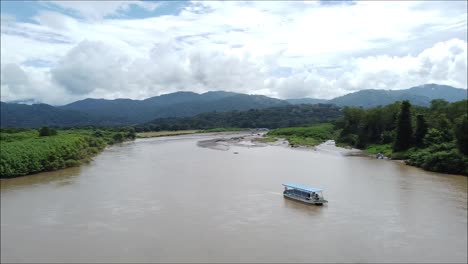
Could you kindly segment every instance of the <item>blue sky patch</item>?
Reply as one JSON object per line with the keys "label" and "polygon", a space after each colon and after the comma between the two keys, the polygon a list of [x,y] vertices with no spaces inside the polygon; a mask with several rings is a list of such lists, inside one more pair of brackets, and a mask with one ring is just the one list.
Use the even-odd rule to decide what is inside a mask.
{"label": "blue sky patch", "polygon": [[[48,2],[30,1],[5,1],[1,0],[1,15],[11,15],[15,17],[18,22],[22,22],[38,24],[33,18],[42,11],[53,11],[79,19],[84,19],[77,11],[61,7],[53,3]],[[144,9],[146,8],[133,4],[129,5],[128,9],[119,11],[118,13],[106,16],[103,18],[124,19],[138,19],[161,16],[168,15],[178,15],[183,9],[192,4],[188,1],[143,1],[148,2],[157,3],[158,5],[154,10]]]}
{"label": "blue sky patch", "polygon": [[38,14],[38,10],[43,6],[36,1],[0,1],[1,8],[1,12],[2,16],[5,14],[11,15],[15,17],[17,21],[22,22],[36,23],[33,17]]}
{"label": "blue sky patch", "polygon": [[178,15],[183,9],[185,7],[190,5],[190,1],[143,1],[146,2],[155,2],[160,5],[153,10],[149,10],[139,6],[135,5],[130,5],[128,10],[124,12],[117,15],[111,15],[106,18],[117,18],[136,19],[140,19],[168,15]]}
{"label": "blue sky patch", "polygon": [[39,59],[31,59],[23,62],[22,65],[31,67],[42,68],[49,68],[55,65],[54,64],[54,63],[50,61]]}

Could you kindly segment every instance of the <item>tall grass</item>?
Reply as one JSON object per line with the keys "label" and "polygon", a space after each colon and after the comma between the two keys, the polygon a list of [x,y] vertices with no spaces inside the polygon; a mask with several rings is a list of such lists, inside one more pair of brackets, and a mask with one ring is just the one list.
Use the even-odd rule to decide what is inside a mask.
{"label": "tall grass", "polygon": [[333,128],[333,124],[329,123],[323,123],[319,124],[305,127],[295,127],[275,129],[268,132],[266,136],[273,137],[278,137],[287,139],[292,146],[300,145],[303,146],[314,146],[324,142],[325,141],[331,139],[335,139],[336,135]]}

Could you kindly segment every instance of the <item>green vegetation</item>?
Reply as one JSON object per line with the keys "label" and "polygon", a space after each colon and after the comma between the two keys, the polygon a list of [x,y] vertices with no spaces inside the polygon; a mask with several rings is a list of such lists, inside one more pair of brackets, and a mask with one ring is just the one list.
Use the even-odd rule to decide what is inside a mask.
{"label": "green vegetation", "polygon": [[365,109],[353,107],[345,107],[343,111],[344,117],[336,121],[335,129],[340,131],[337,138],[337,143],[363,149],[370,154],[382,153],[393,159],[404,159],[407,164],[417,166],[427,170],[433,171],[468,175],[467,138],[468,132],[467,109],[467,100],[451,103],[438,99],[431,101],[430,107],[413,106],[407,101],[399,102],[383,107],[378,107],[370,109]]}
{"label": "green vegetation", "polygon": [[39,131],[39,136],[53,136],[57,135],[57,131],[55,129],[51,129],[47,127],[42,127]]}
{"label": "green vegetation", "polygon": [[121,142],[125,140],[135,138],[135,133],[133,128],[125,128],[113,130],[95,130],[85,129],[55,130],[44,127],[39,130],[30,130],[2,129],[0,132],[0,178],[6,178],[26,175],[43,171],[50,171],[78,165],[83,161],[87,161],[93,156],[101,151],[106,145]]}
{"label": "green vegetation", "polygon": [[396,129],[396,136],[393,147],[394,152],[406,150],[411,146],[413,142],[412,138],[413,132],[411,120],[411,115],[410,111],[411,105],[408,101],[403,101],[401,105],[401,109],[398,115]]}
{"label": "green vegetation", "polygon": [[136,132],[159,131],[174,131],[181,130],[200,129],[204,130],[216,128],[223,128],[227,129],[236,128],[277,128],[299,126],[305,126],[319,123],[328,122],[342,116],[340,109],[336,106],[323,104],[315,105],[293,105],[263,109],[252,109],[247,111],[213,112],[200,114],[192,117],[176,118],[169,118],[157,119],[149,123],[135,126]]}
{"label": "green vegetation", "polygon": [[468,155],[468,132],[467,134],[468,128],[468,119],[467,114],[466,114],[461,117],[455,120],[455,128],[454,126],[455,132],[455,136],[457,140],[457,144],[459,149],[463,154]]}
{"label": "green vegetation", "polygon": [[367,146],[367,147],[364,151],[368,154],[370,154],[374,155],[380,153],[384,154],[386,156],[390,156],[392,152],[392,146],[389,144],[378,145],[376,144],[371,144]]}
{"label": "green vegetation", "polygon": [[424,138],[426,135],[428,131],[428,126],[426,121],[424,117],[425,116],[420,114],[416,116],[416,130],[414,136],[415,141],[415,145],[418,147],[423,147],[424,145]]}
{"label": "green vegetation", "polygon": [[333,139],[335,135],[332,123],[324,123],[322,124],[318,124],[306,127],[299,127],[283,128],[272,130],[267,133],[267,137],[271,137],[284,138],[288,140],[291,146],[314,146],[319,144],[329,139]]}

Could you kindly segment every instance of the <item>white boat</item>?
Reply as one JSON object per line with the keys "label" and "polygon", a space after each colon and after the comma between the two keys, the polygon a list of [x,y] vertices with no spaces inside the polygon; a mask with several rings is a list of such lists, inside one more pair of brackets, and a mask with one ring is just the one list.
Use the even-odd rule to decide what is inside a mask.
{"label": "white boat", "polygon": [[284,197],[305,203],[309,204],[318,205],[323,205],[323,203],[327,203],[328,201],[324,199],[323,193],[322,189],[312,187],[296,184],[288,183],[282,184],[285,188],[283,193]]}

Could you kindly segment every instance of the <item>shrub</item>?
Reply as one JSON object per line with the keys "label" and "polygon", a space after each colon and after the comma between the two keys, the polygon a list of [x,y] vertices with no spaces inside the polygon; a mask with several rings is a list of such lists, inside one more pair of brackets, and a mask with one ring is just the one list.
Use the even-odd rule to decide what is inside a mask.
{"label": "shrub", "polygon": [[409,165],[417,166],[430,171],[451,173],[468,175],[468,158],[459,152],[453,145],[447,144],[442,144],[438,146],[418,151],[410,154],[409,159],[405,162]]}
{"label": "shrub", "polygon": [[425,145],[427,146],[440,144],[444,142],[444,138],[443,134],[439,130],[434,128],[430,128],[425,136],[423,140],[424,144]]}
{"label": "shrub", "polygon": [[50,134],[49,128],[47,127],[43,127],[37,132],[39,132],[39,136],[49,136]]}
{"label": "shrub", "polygon": [[340,143],[348,144],[352,146],[356,146],[358,141],[358,136],[354,134],[347,134],[346,136],[342,137],[341,137],[337,140],[339,144]]}
{"label": "shrub", "polygon": [[114,134],[112,138],[115,143],[117,143],[122,142],[124,138],[122,134],[123,133],[117,133],[115,134]]}
{"label": "shrub", "polygon": [[71,159],[65,161],[65,166],[68,167],[72,167],[79,166],[81,163],[79,161]]}

